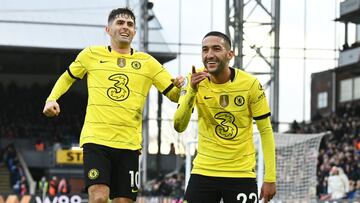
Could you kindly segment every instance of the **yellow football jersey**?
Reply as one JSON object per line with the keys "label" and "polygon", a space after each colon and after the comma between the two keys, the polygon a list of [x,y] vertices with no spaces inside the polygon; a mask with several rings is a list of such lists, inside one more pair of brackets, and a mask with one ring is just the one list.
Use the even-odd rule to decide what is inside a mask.
{"label": "yellow football jersey", "polygon": [[[196,158],[194,159],[192,173],[209,176],[224,177],[245,177],[256,178],[255,172],[256,156],[253,140],[253,119],[261,119],[270,116],[270,110],[262,87],[258,80],[253,76],[241,70],[231,68],[231,80],[223,84],[218,84],[212,83],[209,78],[204,80],[199,84],[199,88],[196,94],[195,104],[198,112],[198,149]],[[191,88],[189,81],[185,90],[182,90],[182,95],[179,101],[180,105],[185,93]],[[190,81],[190,76],[186,79]],[[202,71],[203,69],[197,71]]]}
{"label": "yellow football jersey", "polygon": [[171,75],[158,61],[148,54],[141,52],[133,52],[130,54],[121,54],[116,52],[109,47],[103,46],[93,46],[87,48],[80,52],[75,61],[69,66],[68,72],[72,78],[81,79],[87,74],[88,100],[85,119],[80,138],[80,146],[86,143],[94,143],[111,147],[116,148],[135,150],[141,149],[142,137],[142,115],[144,104],[150,88],[153,84],[161,93],[167,91],[172,88]]}

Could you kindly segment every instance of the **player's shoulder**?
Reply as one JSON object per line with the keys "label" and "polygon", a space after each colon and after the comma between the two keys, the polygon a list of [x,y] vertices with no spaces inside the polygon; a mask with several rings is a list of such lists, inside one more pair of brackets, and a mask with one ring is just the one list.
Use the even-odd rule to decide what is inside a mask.
{"label": "player's shoulder", "polygon": [[87,46],[89,47],[85,47],[80,53],[80,56],[84,56],[88,55],[89,57],[89,55],[109,53],[109,51],[107,47],[108,46]]}
{"label": "player's shoulder", "polygon": [[107,46],[95,45],[91,45],[93,46],[89,46],[84,49],[84,51],[86,51],[92,53],[108,52],[110,52],[109,47]]}
{"label": "player's shoulder", "polygon": [[256,82],[258,82],[257,78],[253,75],[245,71],[240,69],[234,68],[235,72],[235,81],[240,83],[250,89]]}
{"label": "player's shoulder", "polygon": [[233,68],[235,71],[236,75],[240,76],[242,78],[240,79],[249,80],[255,80],[256,78],[255,76],[243,70],[237,68]]}
{"label": "player's shoulder", "polygon": [[144,60],[152,60],[156,61],[156,59],[154,57],[147,53],[139,51],[134,50],[134,54],[133,52],[132,57],[137,59]]}

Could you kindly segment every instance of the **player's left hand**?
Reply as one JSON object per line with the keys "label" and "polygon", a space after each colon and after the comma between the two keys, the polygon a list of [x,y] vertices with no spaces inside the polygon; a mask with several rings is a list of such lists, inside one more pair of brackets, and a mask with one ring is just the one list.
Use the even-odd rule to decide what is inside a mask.
{"label": "player's left hand", "polygon": [[180,75],[181,76],[177,76],[176,78],[171,79],[172,82],[174,86],[178,87],[176,88],[181,88],[183,86],[185,79],[184,77]]}
{"label": "player's left hand", "polygon": [[263,199],[263,202],[266,203],[267,203],[275,196],[276,192],[276,184],[273,182],[269,183],[271,182],[264,182],[262,186],[260,196],[260,200]]}

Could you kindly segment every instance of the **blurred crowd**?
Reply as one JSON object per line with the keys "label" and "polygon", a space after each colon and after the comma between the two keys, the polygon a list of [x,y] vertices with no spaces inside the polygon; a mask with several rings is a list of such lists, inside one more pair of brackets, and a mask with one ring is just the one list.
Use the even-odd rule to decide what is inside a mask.
{"label": "blurred crowd", "polygon": [[357,102],[347,103],[337,108],[336,112],[327,117],[322,118],[322,117],[318,115],[313,118],[312,122],[308,124],[304,123],[298,123],[295,121],[292,123],[290,132],[295,133],[315,133],[328,131],[332,133],[328,135],[324,136],[321,142],[318,156],[317,175],[317,194],[319,198],[323,200],[332,199],[360,199],[360,103],[358,100]]}
{"label": "blurred crowd", "polygon": [[[41,86],[35,83],[30,86],[20,86],[15,83],[10,83],[5,87],[0,82],[0,105],[6,108],[0,108],[0,150],[1,154],[0,161],[6,164],[10,172],[10,183],[14,193],[22,195],[29,193],[28,185],[23,171],[20,165],[14,149],[11,145],[7,147],[2,144],[1,140],[11,141],[19,138],[30,139],[35,139],[34,148],[37,151],[44,151],[47,146],[51,146],[55,143],[61,143],[62,146],[71,146],[72,143],[78,143],[80,133],[86,108],[86,95],[81,94],[74,91],[70,91],[59,100],[61,107],[61,113],[58,117],[51,119],[47,118],[41,113],[46,99],[51,90],[51,83],[47,86]],[[43,188],[46,186],[46,193],[50,195],[60,193],[64,193],[64,189],[58,188],[58,185],[63,188],[63,177],[59,180],[53,180],[53,178],[49,178]],[[56,189],[52,186],[56,183]]]}
{"label": "blurred crowd", "polygon": [[[9,170],[10,174],[9,178],[10,178],[9,182],[11,187],[14,194],[23,195],[29,194],[29,186],[23,169],[20,163],[15,149],[13,145],[10,145],[0,150],[0,165],[5,165],[8,170]],[[71,186],[66,178],[62,178],[58,179],[55,175],[48,180],[44,175],[37,184],[37,194],[47,196],[52,196],[64,194],[69,194],[71,191]]]}
{"label": "blurred crowd", "polygon": [[85,112],[86,104],[86,96],[85,96],[74,91],[70,91],[59,100],[61,107],[61,114],[57,117],[53,119],[48,119],[41,113],[46,99],[51,90],[51,85],[45,86],[39,86],[36,83],[29,87],[23,86],[19,86],[15,83],[11,83],[5,88],[0,82],[0,93],[1,97],[0,101],[0,105],[6,108],[0,108],[0,133],[4,139],[11,140],[17,138],[41,138],[45,139],[51,143],[58,142],[65,144],[78,143],[78,139],[81,129]]}
{"label": "blurred crowd", "polygon": [[175,198],[178,202],[182,202],[184,196],[185,184],[185,179],[184,174],[180,172],[178,173],[174,172],[166,175],[159,174],[157,178],[153,180],[148,182],[139,194],[140,196],[163,197],[171,197]]}
{"label": "blurred crowd", "polygon": [[13,146],[11,145],[10,145],[1,150],[1,156],[0,164],[5,164],[10,173],[10,180],[9,180],[11,188],[12,188],[14,193],[16,194],[23,195],[28,194],[28,185],[26,177],[23,169],[20,163],[15,150]]}
{"label": "blurred crowd", "polygon": [[37,194],[42,195],[43,197],[43,199],[45,199],[44,197],[48,196],[65,195],[70,193],[71,191],[71,185],[67,179],[63,177],[59,179],[58,178],[57,176],[52,176],[51,179],[48,180],[44,175],[39,182],[37,184]]}

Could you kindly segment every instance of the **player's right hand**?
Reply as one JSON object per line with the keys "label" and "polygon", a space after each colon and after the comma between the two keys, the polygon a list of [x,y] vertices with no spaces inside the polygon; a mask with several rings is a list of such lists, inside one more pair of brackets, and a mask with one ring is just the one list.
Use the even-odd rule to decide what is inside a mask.
{"label": "player's right hand", "polygon": [[184,85],[185,79],[184,77],[180,75],[180,76],[175,77],[177,78],[172,78],[171,81],[175,87],[176,86],[178,88],[180,88]]}
{"label": "player's right hand", "polygon": [[207,71],[205,70],[201,72],[196,72],[196,70],[195,66],[192,66],[191,83],[191,87],[195,90],[197,91],[199,83],[208,77],[209,77],[209,75]]}
{"label": "player's right hand", "polygon": [[60,108],[59,104],[55,101],[48,101],[50,102],[46,102],[46,103],[43,110],[43,115],[44,113],[47,117],[51,117],[58,116],[60,112]]}

